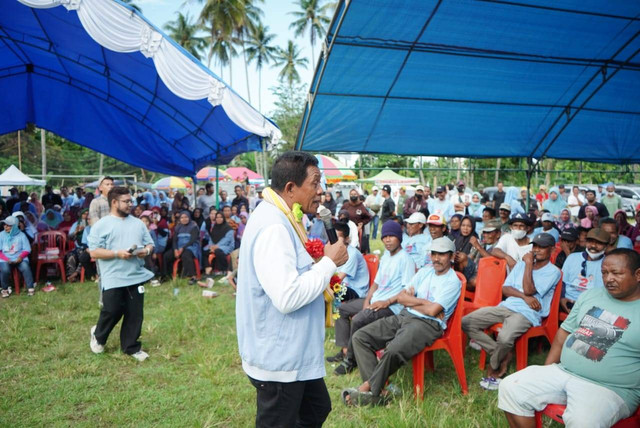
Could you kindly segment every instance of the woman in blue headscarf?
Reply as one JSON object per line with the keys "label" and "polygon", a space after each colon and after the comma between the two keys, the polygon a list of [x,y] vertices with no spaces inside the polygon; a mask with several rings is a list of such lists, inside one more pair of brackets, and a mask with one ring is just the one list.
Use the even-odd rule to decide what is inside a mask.
{"label": "woman in blue headscarf", "polygon": [[549,211],[557,221],[563,209],[565,209],[567,205],[566,203],[560,195],[558,187],[553,187],[549,193],[549,198],[543,202],[543,208]]}
{"label": "woman in blue headscarf", "polygon": [[35,291],[30,267],[28,257],[31,251],[31,247],[25,234],[21,232],[18,226],[19,220],[15,217],[11,216],[4,219],[4,229],[0,234],[0,280],[2,289],[1,294],[2,298],[7,298],[10,294],[8,289],[11,279],[11,267],[16,267],[21,272],[27,287],[29,296],[33,295]]}
{"label": "woman in blue headscarf", "polygon": [[40,221],[38,224],[38,230],[41,231],[53,230],[57,230],[59,225],[63,220],[62,215],[57,211],[53,209],[47,209],[40,219]]}
{"label": "woman in blue headscarf", "polygon": [[168,207],[171,207],[172,200],[169,199],[164,191],[159,191],[158,193],[157,206],[162,206],[160,205],[164,204]]}
{"label": "woman in blue headscarf", "polygon": [[468,215],[474,218],[481,218],[485,207],[482,205],[481,200],[482,198],[479,192],[473,192],[470,205],[468,207]]}
{"label": "woman in blue headscarf", "polygon": [[504,202],[510,205],[511,211],[510,215],[512,216],[518,213],[525,214],[525,211],[519,199],[519,192],[517,187],[508,187],[506,193]]}
{"label": "woman in blue headscarf", "polygon": [[200,260],[201,256],[201,251],[199,239],[200,235],[199,229],[195,222],[191,219],[191,214],[185,210],[179,214],[178,221],[174,229],[174,233],[172,243],[173,250],[164,252],[163,274],[165,275],[173,268],[173,264],[176,259],[182,260],[183,276],[190,277],[189,285],[193,285],[196,281],[196,274],[195,260]]}

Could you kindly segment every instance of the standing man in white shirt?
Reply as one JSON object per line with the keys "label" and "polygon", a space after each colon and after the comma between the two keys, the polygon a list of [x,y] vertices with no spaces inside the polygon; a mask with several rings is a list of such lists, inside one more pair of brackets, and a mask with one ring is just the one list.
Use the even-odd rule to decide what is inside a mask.
{"label": "standing man in white shirt", "polygon": [[286,426],[321,426],[331,410],[330,398],[323,379],[325,375],[324,352],[324,301],[323,294],[338,266],[343,265],[349,257],[343,241],[325,245],[323,257],[315,263],[305,248],[307,237],[302,222],[303,214],[316,214],[322,196],[321,175],[316,157],[304,152],[286,152],[274,162],[271,187],[263,190],[264,200],[252,214],[245,229],[239,257],[236,317],[238,343],[243,369],[257,392],[256,427]]}

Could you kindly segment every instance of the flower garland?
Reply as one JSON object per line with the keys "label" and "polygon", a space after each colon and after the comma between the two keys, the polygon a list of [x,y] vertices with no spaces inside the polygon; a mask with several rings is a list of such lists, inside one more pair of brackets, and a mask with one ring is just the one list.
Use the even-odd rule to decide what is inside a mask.
{"label": "flower garland", "polygon": [[[334,320],[339,318],[338,308],[347,291],[347,286],[342,283],[342,281],[338,275],[334,275],[330,278],[329,288],[332,292],[325,291],[325,299],[327,302],[331,301],[332,309],[332,317]],[[311,239],[305,243],[305,247],[310,256],[316,261],[318,261],[324,256],[324,243],[319,239]]]}

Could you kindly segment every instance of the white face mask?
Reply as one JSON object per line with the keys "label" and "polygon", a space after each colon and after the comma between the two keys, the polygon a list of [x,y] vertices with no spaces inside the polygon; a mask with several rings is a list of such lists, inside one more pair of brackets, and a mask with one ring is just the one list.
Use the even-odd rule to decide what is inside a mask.
{"label": "white face mask", "polygon": [[526,231],[524,230],[512,230],[511,233],[512,236],[517,240],[523,239],[526,235]]}
{"label": "white face mask", "polygon": [[613,196],[615,193],[616,192],[607,192],[608,196]]}
{"label": "white face mask", "polygon": [[593,252],[587,249],[587,252],[590,258],[595,259],[597,259],[601,257],[605,252],[604,250],[599,252]]}

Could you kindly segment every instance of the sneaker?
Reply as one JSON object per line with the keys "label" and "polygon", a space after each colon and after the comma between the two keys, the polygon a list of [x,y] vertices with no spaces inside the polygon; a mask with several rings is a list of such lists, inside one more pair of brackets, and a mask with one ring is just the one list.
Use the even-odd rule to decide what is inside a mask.
{"label": "sneaker", "polygon": [[4,289],[1,292],[1,297],[4,298],[8,298],[10,295],[9,291]]}
{"label": "sneaker", "polygon": [[498,390],[499,384],[500,383],[502,379],[498,378],[490,377],[485,377],[479,383],[481,387],[487,390]]}
{"label": "sneaker", "polygon": [[341,362],[344,360],[345,356],[342,351],[343,350],[339,350],[338,353],[333,356],[327,357],[326,360],[328,362],[334,363],[335,362]]}
{"label": "sneaker", "polygon": [[91,333],[90,346],[92,352],[96,354],[103,353],[104,351],[104,345],[100,345],[97,340],[94,334],[96,329],[96,328],[95,324],[91,329]]}
{"label": "sneaker", "polygon": [[145,361],[149,356],[147,353],[141,350],[133,354],[131,354],[131,358],[132,357],[138,361],[141,362]]}
{"label": "sneaker", "polygon": [[481,346],[474,340],[472,338],[469,342],[469,347],[475,350],[480,351],[482,350]]}
{"label": "sneaker", "polygon": [[347,360],[343,360],[336,368],[333,373],[336,375],[342,376],[340,375],[345,375],[354,371],[355,367],[355,365]]}
{"label": "sneaker", "polygon": [[206,278],[206,281],[202,282],[203,281],[198,281],[198,285],[203,288],[213,288],[214,284],[214,279],[212,278]]}
{"label": "sneaker", "polygon": [[35,288],[32,288],[28,289],[28,296],[34,296],[35,292]]}
{"label": "sneaker", "polygon": [[152,287],[157,287],[161,285],[161,282],[159,280],[155,279],[152,279],[150,283]]}
{"label": "sneaker", "polygon": [[51,292],[56,290],[56,287],[53,285],[49,283],[44,287],[42,289],[43,292]]}

